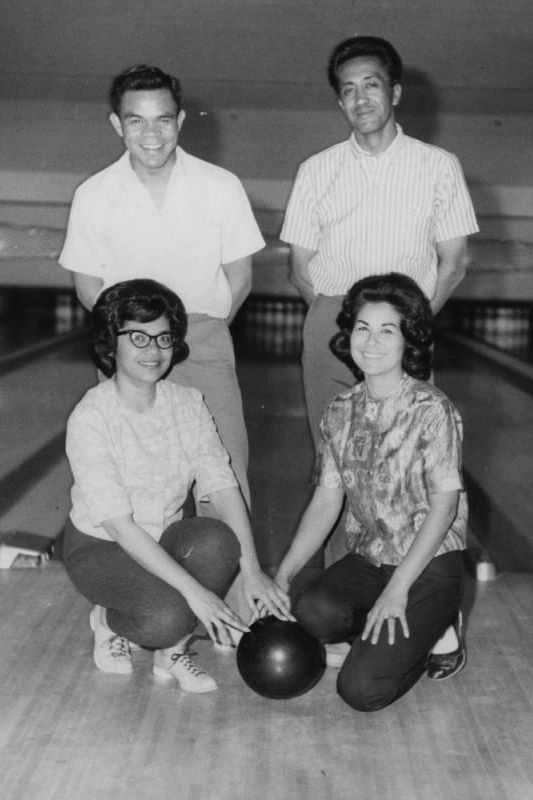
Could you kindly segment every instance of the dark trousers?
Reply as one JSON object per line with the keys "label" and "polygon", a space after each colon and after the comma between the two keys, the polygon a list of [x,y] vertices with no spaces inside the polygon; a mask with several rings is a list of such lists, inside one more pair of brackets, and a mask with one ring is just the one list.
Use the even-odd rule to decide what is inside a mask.
{"label": "dark trousers", "polygon": [[[116,543],[89,536],[76,529],[69,520],[66,525],[63,546],[63,558],[68,575],[77,589],[92,603],[107,608],[107,624],[116,633],[144,647],[157,649],[171,647],[194,630],[196,620],[184,597],[176,590],[143,568]],[[237,571],[241,545],[229,527],[220,521],[206,517],[185,519],[170,525],[164,532],[159,542],[166,552],[203,586],[221,597],[225,596]]]}
{"label": "dark trousers", "polygon": [[394,567],[387,565],[377,567],[358,555],[349,554],[330,567],[296,599],[293,612],[307,630],[325,643],[345,641],[352,643],[352,647],[338,675],[337,688],[340,695],[351,707],[363,711],[377,710],[390,704],[410,689],[424,672],[427,654],[457,616],[462,596],[464,566],[462,552],[455,551],[434,558],[410,588],[406,613],[410,634],[409,638],[404,637],[400,625],[396,622],[395,643],[388,645],[387,624],[383,625],[378,642],[374,645],[361,639],[367,615],[394,572]]}

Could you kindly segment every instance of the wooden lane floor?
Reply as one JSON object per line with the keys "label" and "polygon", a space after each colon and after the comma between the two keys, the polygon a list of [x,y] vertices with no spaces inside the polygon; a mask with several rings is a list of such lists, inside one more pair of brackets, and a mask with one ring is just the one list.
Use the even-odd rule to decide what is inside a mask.
{"label": "wooden lane floor", "polygon": [[0,402],[2,410],[0,421],[0,440],[3,446],[0,461],[0,531],[23,530],[50,536],[56,536],[64,522],[68,506],[68,493],[71,479],[64,455],[64,430],[68,415],[87,388],[96,381],[96,373],[87,355],[87,344],[84,336],[59,340],[55,347],[49,342],[40,357],[32,358],[30,352],[24,354],[18,365],[8,360],[9,369],[0,376]]}
{"label": "wooden lane floor", "polygon": [[198,657],[219,681],[219,692],[202,696],[187,695],[152,678],[150,653],[135,653],[132,677],[105,676],[92,665],[87,603],[75,593],[59,563],[37,570],[19,570],[0,575],[0,600],[4,611],[0,620],[0,703],[1,796],[7,800],[95,800],[162,799],[174,796],[195,800],[308,800],[354,800],[519,800],[530,798],[533,781],[532,745],[533,643],[530,634],[532,591],[530,576],[503,573],[495,582],[478,587],[468,629],[469,663],[458,677],[441,684],[423,678],[411,692],[390,708],[370,715],[352,711],[335,695],[335,671],[330,670],[309,694],[287,701],[266,700],[252,693],[240,680],[232,654],[215,653],[205,641],[197,642]]}
{"label": "wooden lane floor", "polygon": [[[533,641],[530,633],[533,602],[532,576],[519,570],[514,562],[491,583],[477,584],[470,578],[466,595],[468,663],[463,673],[441,684],[423,678],[413,691],[390,708],[373,714],[352,712],[335,694],[335,671],[329,670],[311,693],[289,701],[266,700],[252,693],[240,680],[232,654],[215,653],[204,639],[196,642],[199,660],[218,679],[219,692],[195,697],[152,679],[150,653],[136,653],[132,677],[104,676],[93,667],[88,619],[89,604],[74,591],[60,563],[52,562],[42,569],[0,571],[0,710],[0,795],[3,800],[82,800],[180,797],[189,800],[353,800],[526,800],[533,797]],[[307,499],[312,461],[303,408],[299,371],[296,364],[258,364],[242,363],[240,371],[250,436],[255,532],[264,565],[274,565],[286,546]],[[68,367],[83,380],[91,381],[92,368],[80,355]],[[36,504],[31,514],[38,516],[40,499],[30,493],[18,509]],[[48,423],[52,427],[65,417],[66,398],[57,404],[57,420]],[[65,476],[57,478],[56,495],[60,496]],[[65,391],[64,378],[54,388],[59,394]],[[454,377],[457,391],[466,380]],[[477,412],[461,407],[465,418]],[[436,380],[443,386],[445,371]]]}
{"label": "wooden lane floor", "polygon": [[454,400],[461,412],[464,423],[464,463],[471,510],[470,519],[475,535],[487,549],[500,570],[533,571],[533,424],[533,379],[526,380],[521,372],[513,374],[507,359],[504,367],[499,365],[497,352],[495,360],[490,358],[490,348],[482,348],[487,357],[482,357],[470,348],[468,340],[463,339],[453,343],[443,341],[438,343],[435,382]]}

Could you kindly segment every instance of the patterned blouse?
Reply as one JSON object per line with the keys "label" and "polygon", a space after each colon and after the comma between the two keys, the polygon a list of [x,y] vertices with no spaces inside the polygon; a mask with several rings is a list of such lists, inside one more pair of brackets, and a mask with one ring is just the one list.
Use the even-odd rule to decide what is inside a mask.
{"label": "patterned blouse", "polygon": [[199,391],[164,380],[158,382],[155,402],[152,408],[139,414],[122,405],[114,380],[110,379],[89,390],[71,413],[67,426],[66,449],[74,480],[71,492],[72,506],[70,516],[74,525],[84,533],[106,540],[110,538],[100,523],[110,519],[130,514],[136,522],[157,541],[167,526],[182,517],[182,508],[190,487],[195,483],[197,499],[202,500],[214,492],[237,485],[227,453],[222,444],[213,421]]}
{"label": "patterned blouse", "polygon": [[324,487],[344,489],[347,498],[346,533],[348,549],[375,564],[399,564],[407,553],[430,508],[430,494],[460,490],[457,513],[436,555],[466,548],[467,502],[461,475],[462,422],[459,413],[444,393],[431,384],[405,375],[398,389],[386,398],[376,401],[369,397],[364,381],[334,399],[325,413],[321,423],[321,443],[317,465],[317,483]]}

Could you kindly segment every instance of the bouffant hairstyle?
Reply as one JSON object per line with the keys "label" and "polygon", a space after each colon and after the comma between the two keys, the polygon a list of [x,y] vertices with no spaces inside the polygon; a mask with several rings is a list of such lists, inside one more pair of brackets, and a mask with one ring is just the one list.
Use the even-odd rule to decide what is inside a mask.
{"label": "bouffant hairstyle", "polygon": [[401,366],[407,374],[417,379],[427,380],[430,376],[432,364],[433,318],[429,301],[415,282],[408,276],[393,272],[384,275],[367,277],[355,283],[344,298],[341,310],[337,317],[337,324],[341,331],[331,339],[330,346],[333,353],[350,368],[358,380],[363,380],[364,374],[355,363],[350,352],[350,338],[360,311],[367,303],[389,303],[401,316],[400,329],[405,341],[405,347]]}
{"label": "bouffant hairstyle", "polygon": [[127,320],[144,323],[154,321],[164,314],[167,318],[173,339],[172,366],[186,359],[189,353],[189,349],[185,341],[187,326],[187,316],[182,302],[176,294],[165,286],[153,280],[145,279],[133,279],[112,285],[101,293],[96,302],[92,312],[92,347],[94,362],[107,378],[115,373],[116,367],[115,358],[117,346],[117,334]]}
{"label": "bouffant hairstyle", "polygon": [[371,36],[353,36],[342,41],[335,47],[329,59],[327,69],[328,80],[337,95],[339,94],[339,84],[338,71],[343,64],[355,58],[364,57],[375,57],[381,62],[388,73],[391,85],[401,84],[403,67],[401,58],[392,44],[383,38]]}

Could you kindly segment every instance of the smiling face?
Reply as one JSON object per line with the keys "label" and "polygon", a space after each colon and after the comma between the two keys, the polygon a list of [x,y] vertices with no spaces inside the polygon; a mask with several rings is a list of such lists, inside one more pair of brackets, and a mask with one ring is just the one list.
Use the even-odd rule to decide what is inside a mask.
{"label": "smiling face", "polygon": [[[167,371],[171,364],[173,353],[173,348],[161,349],[153,339],[149,343],[146,347],[140,348],[135,346],[128,335],[119,335],[117,339],[117,345],[115,358],[116,366],[116,378],[119,386],[134,386],[139,388],[154,385]],[[170,324],[165,314],[155,320],[145,323],[132,320],[127,321],[121,326],[120,331],[141,331],[152,336],[156,336],[162,333],[170,333]]]}
{"label": "smiling face", "polygon": [[405,341],[400,327],[401,317],[394,307],[387,302],[365,303],[358,313],[350,339],[350,350],[353,360],[363,372],[367,383],[376,385],[379,390],[387,391],[394,388],[401,379],[403,373],[402,362],[405,346]]}
{"label": "smiling face", "polygon": [[185,117],[183,110],[178,113],[175,101],[168,89],[127,91],[121,101],[120,116],[111,113],[110,120],[115,131],[123,140],[125,147],[129,151],[132,167],[141,176],[158,174],[172,168],[176,158],[175,154],[179,133]]}
{"label": "smiling face", "polygon": [[339,87],[338,100],[341,110],[352,128],[358,142],[365,148],[372,149],[377,140],[387,147],[396,134],[394,108],[399,102],[401,95],[401,84],[392,85],[386,68],[377,57],[358,57],[345,62],[338,70]]}

